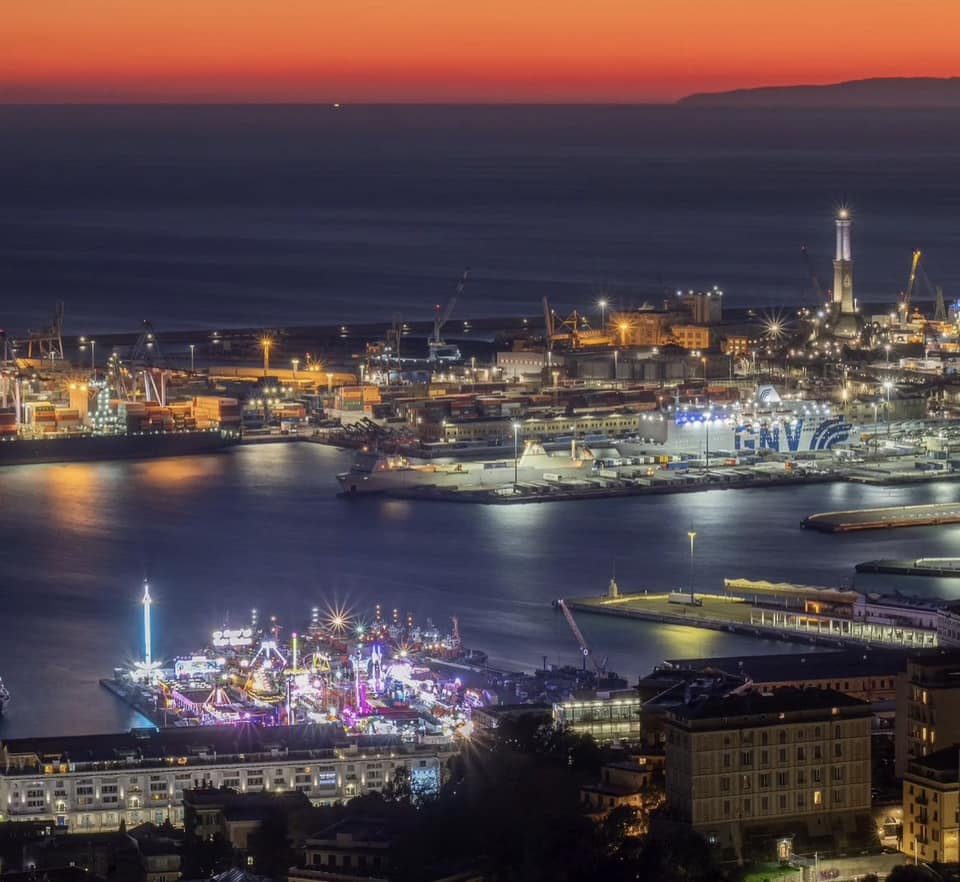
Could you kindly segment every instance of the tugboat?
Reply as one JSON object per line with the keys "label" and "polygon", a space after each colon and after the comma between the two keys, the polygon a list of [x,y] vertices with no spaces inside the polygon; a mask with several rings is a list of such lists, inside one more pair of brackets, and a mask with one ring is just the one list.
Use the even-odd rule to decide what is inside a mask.
{"label": "tugboat", "polygon": [[10,693],[3,683],[2,678],[0,678],[0,716],[3,716],[4,711],[10,699]]}

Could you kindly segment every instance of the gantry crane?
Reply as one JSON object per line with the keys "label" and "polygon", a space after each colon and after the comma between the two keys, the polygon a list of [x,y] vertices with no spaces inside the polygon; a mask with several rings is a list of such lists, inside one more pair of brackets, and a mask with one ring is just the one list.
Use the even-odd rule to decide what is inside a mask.
{"label": "gantry crane", "polygon": [[438,303],[436,309],[433,333],[429,342],[429,360],[433,362],[442,361],[457,361],[460,357],[459,349],[454,346],[449,346],[443,342],[441,335],[443,329],[464,289],[470,271],[468,267],[464,272],[453,295],[442,310]]}

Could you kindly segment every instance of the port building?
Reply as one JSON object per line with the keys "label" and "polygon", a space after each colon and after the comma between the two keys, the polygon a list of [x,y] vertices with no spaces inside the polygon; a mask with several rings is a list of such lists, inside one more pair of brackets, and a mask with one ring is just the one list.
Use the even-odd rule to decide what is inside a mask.
{"label": "port building", "polygon": [[456,752],[452,741],[443,738],[423,739],[419,744],[402,743],[396,736],[364,736],[347,739],[339,725],[304,725],[288,727],[233,726],[135,730],[122,734],[11,739],[0,742],[0,821],[40,821],[69,832],[107,832],[148,822],[184,826],[184,791],[225,787],[243,793],[301,791],[314,805],[328,805],[382,789],[399,766],[408,769],[412,784],[429,790],[440,786],[447,760]]}

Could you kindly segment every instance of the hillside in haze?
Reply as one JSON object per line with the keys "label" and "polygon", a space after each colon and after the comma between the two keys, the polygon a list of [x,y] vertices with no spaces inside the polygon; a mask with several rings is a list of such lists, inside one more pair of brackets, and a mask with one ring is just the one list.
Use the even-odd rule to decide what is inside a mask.
{"label": "hillside in haze", "polygon": [[880,78],[860,80],[820,86],[803,85],[780,87],[766,87],[714,93],[697,93],[681,99],[678,104],[694,107],[784,107],[788,108],[863,107],[960,107],[960,77],[947,78]]}

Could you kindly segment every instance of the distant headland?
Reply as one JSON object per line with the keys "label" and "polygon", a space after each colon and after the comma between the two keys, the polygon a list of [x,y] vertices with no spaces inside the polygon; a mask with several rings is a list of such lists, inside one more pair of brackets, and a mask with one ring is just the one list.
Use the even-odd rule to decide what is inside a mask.
{"label": "distant headland", "polygon": [[678,105],[701,107],[727,107],[762,108],[773,107],[796,108],[842,108],[867,107],[960,108],[960,77],[944,78],[873,78],[826,85],[807,85],[764,87],[713,93],[695,93],[679,100]]}

